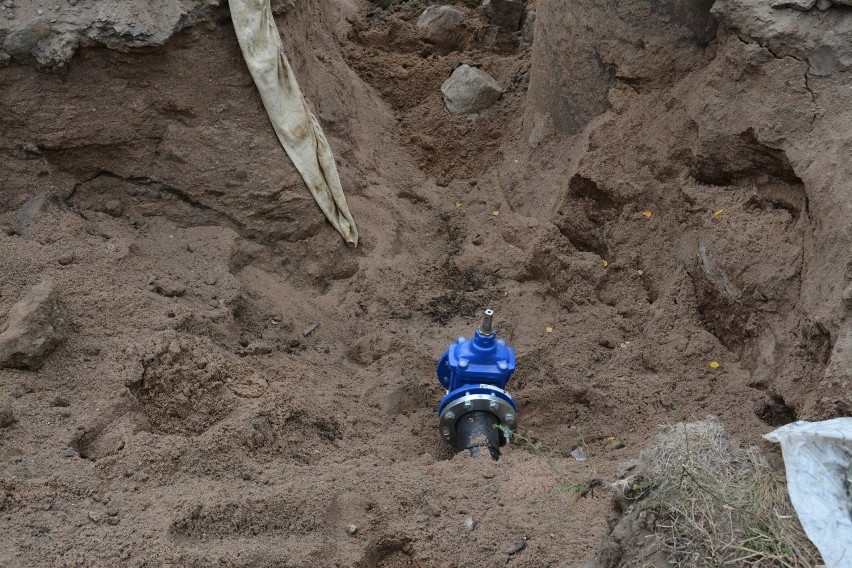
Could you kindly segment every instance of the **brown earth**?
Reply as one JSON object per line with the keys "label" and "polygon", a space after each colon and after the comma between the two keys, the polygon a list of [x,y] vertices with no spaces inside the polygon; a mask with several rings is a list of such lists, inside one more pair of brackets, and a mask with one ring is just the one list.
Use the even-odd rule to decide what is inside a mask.
{"label": "brown earth", "polygon": [[[0,566],[573,566],[593,557],[609,529],[610,499],[605,490],[587,491],[590,480],[614,481],[620,463],[635,458],[661,425],[716,415],[737,441],[775,451],[759,437],[780,423],[850,414],[852,263],[852,98],[848,41],[827,45],[812,38],[852,35],[849,9],[771,10],[756,2],[624,2],[536,0],[534,36],[491,28],[472,2],[455,2],[466,16],[449,52],[426,42],[414,23],[427,2],[327,2],[307,0],[279,6],[278,25],[294,70],[331,143],[363,244],[353,251],[330,229],[275,139],[238,47],[225,7],[213,3],[178,21],[169,40],[154,36],[126,44],[88,32],[68,60],[16,54],[0,75],[0,323],[33,287],[46,282],[63,313],[62,340],[38,370],[0,368]],[[509,387],[519,402],[521,430],[543,446],[509,445],[497,463],[456,454],[437,435],[435,408],[442,395],[434,365],[450,340],[471,332],[482,307],[495,308],[500,332],[518,350],[518,370]],[[447,114],[439,86],[461,62],[482,67],[506,89],[501,101],[474,117]],[[23,2],[4,27],[36,17],[36,3]],[[568,454],[582,444],[590,459],[578,463]],[[58,2],[43,2],[47,14],[65,10]],[[521,552],[506,554],[523,536],[529,540]]]}

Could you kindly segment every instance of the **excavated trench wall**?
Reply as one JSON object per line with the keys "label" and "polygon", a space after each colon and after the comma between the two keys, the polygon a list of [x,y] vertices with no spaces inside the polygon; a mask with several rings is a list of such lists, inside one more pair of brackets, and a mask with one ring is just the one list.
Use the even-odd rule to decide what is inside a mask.
{"label": "excavated trench wall", "polygon": [[[0,371],[0,454],[6,468],[0,471],[0,562],[33,559],[67,565],[85,564],[449,566],[506,565],[506,551],[524,534],[530,542],[509,561],[519,566],[566,566],[594,553],[607,530],[608,498],[594,495],[567,503],[555,493],[560,482],[612,478],[651,438],[653,426],[716,414],[736,439],[751,445],[776,424],[852,413],[852,246],[852,51],[852,10],[838,2],[803,11],[753,1],[631,2],[529,0],[535,27],[518,32],[494,29],[472,1],[453,3],[467,18],[447,51],[424,39],[415,22],[429,2],[277,1],[277,25],[302,88],[331,142],[363,243],[351,251],[327,224],[275,139],[243,61],[224,4],[216,1],[74,2],[11,0],[0,6],[0,340],[50,327],[48,347]],[[523,426],[554,452],[547,464],[530,448],[512,446],[493,470],[458,459],[436,434],[434,362],[450,339],[466,332],[484,304],[497,308],[500,332],[518,349],[518,372],[512,384]],[[449,116],[439,86],[461,62],[479,65],[499,81],[504,96],[479,116]],[[566,457],[580,443],[592,458],[583,466]],[[475,531],[461,530],[468,515],[476,520]]]}

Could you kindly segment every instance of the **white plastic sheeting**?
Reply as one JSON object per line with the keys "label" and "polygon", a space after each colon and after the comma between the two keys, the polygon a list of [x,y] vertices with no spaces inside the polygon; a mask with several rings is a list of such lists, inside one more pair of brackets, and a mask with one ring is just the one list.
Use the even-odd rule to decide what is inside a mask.
{"label": "white plastic sheeting", "polygon": [[828,568],[852,568],[852,514],[846,482],[849,465],[852,460],[852,416],[819,422],[798,421],[784,426],[764,436],[767,440],[780,443],[785,464],[789,495],[803,528],[810,539],[818,548]]}
{"label": "white plastic sheeting", "polygon": [[280,142],[328,220],[350,245],[357,246],[358,238],[357,228],[347,205],[332,152],[319,123],[308,107],[283,50],[280,36],[275,24],[269,0],[230,0],[229,5],[233,23],[243,56]]}

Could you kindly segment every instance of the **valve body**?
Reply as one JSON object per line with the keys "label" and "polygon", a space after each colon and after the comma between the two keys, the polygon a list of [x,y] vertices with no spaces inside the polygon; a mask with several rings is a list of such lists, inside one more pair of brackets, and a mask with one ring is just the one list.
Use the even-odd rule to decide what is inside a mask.
{"label": "valve body", "polygon": [[517,423],[517,405],[505,388],[516,366],[515,352],[496,332],[492,325],[493,311],[486,309],[482,324],[475,330],[472,339],[461,337],[447,349],[439,361],[437,368],[438,378],[447,393],[440,403],[438,409],[440,433],[444,440],[452,444],[459,450],[469,449],[472,456],[477,456],[483,448],[487,448],[494,459],[499,458],[499,447],[506,442],[504,429],[514,429]]}

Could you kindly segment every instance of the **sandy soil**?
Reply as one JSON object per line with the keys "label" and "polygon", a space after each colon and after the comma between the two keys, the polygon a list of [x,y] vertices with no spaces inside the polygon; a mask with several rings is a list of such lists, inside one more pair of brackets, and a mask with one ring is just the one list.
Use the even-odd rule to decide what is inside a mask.
{"label": "sandy soil", "polygon": [[[350,250],[326,223],[275,139],[238,49],[226,8],[218,7],[161,46],[128,50],[81,48],[63,69],[49,72],[13,62],[0,70],[0,316],[42,281],[54,289],[65,323],[60,344],[38,370],[0,368],[1,400],[15,420],[0,431],[0,566],[573,566],[593,556],[611,526],[611,499],[605,490],[583,491],[593,479],[613,482],[621,463],[636,457],[662,424],[716,415],[739,442],[775,451],[759,437],[779,423],[849,414],[848,320],[850,267],[849,128],[848,71],[813,76],[803,58],[777,54],[743,34],[726,15],[663,13],[644,7],[606,12],[592,3],[529,2],[537,12],[535,40],[490,29],[475,8],[458,1],[468,23],[449,54],[425,42],[414,24],[426,2],[372,4],[310,0],[283,8],[277,19],[288,54],[334,149],[363,244]],[[437,435],[435,407],[443,394],[433,369],[448,342],[471,331],[484,307],[496,309],[499,331],[518,351],[518,370],[509,387],[520,403],[521,430],[543,449],[523,443],[506,447],[498,463],[455,454]],[[460,62],[479,65],[507,89],[499,102],[475,118],[447,114],[439,87]],[[46,192],[61,198],[39,208],[25,205]],[[590,458],[580,463],[569,455],[580,444]],[[832,11],[814,17],[831,26]],[[526,548],[506,554],[524,536]]]}

